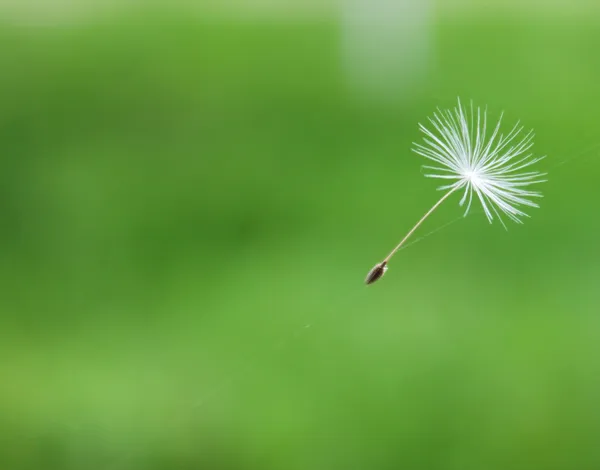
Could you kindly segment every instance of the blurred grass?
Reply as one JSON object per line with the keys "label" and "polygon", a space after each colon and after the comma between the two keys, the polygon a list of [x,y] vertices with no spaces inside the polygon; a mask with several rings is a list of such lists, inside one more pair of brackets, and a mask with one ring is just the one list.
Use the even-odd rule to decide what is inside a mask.
{"label": "blurred grass", "polygon": [[[95,24],[34,31],[5,26],[0,34],[0,188],[2,277],[1,318],[0,460],[2,468],[268,468],[595,469],[600,465],[598,319],[600,267],[597,243],[600,227],[596,218],[598,147],[560,166],[555,166],[598,143],[600,42],[597,18],[576,24],[503,18],[436,25],[436,64],[408,101],[369,105],[355,96],[340,71],[337,27],[326,23],[207,23],[162,12],[130,15]],[[457,94],[537,129],[537,152],[548,155],[545,165],[550,174],[542,207],[524,227],[489,227],[481,214],[470,216],[400,254],[383,282],[367,290],[360,284],[366,273],[436,199],[433,183],[421,177],[419,159],[409,154],[410,142],[419,138],[416,125],[438,106],[453,106]],[[454,200],[423,228],[422,235],[461,214]]]}

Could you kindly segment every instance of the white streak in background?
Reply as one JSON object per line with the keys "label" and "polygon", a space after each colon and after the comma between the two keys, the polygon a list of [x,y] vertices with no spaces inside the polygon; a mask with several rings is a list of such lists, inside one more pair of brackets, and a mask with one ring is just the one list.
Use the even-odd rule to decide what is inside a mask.
{"label": "white streak in background", "polygon": [[350,85],[360,94],[371,100],[387,101],[391,99],[408,97],[414,86],[425,74],[431,59],[433,20],[433,5],[431,0],[341,0],[342,55],[345,72]]}

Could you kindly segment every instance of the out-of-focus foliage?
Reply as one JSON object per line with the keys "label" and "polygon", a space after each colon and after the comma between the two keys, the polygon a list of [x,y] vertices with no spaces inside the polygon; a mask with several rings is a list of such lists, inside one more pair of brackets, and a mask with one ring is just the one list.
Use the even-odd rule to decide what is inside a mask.
{"label": "out-of-focus foliage", "polygon": [[[334,21],[225,21],[159,10],[123,14],[98,21],[47,28],[3,27],[0,31],[0,274],[2,285],[0,327],[0,468],[5,469],[457,469],[597,469],[600,465],[600,289],[600,223],[597,219],[600,135],[600,21],[596,18],[476,17],[439,21],[430,29],[431,53],[422,77],[386,100],[363,97],[344,73],[339,26]],[[385,279],[368,288],[361,284],[366,273],[437,199],[434,182],[422,178],[419,158],[408,151],[418,136],[417,125],[438,106],[453,106],[457,96],[488,106],[490,113],[536,128],[536,153],[549,155],[543,166],[550,174],[541,208],[522,226],[489,226],[481,213],[459,221],[396,256]],[[461,215],[457,198],[446,203],[416,236],[425,234]]]}

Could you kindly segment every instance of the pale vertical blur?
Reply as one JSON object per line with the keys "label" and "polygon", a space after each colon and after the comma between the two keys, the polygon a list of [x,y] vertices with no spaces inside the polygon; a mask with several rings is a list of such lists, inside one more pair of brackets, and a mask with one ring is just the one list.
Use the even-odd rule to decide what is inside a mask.
{"label": "pale vertical blur", "polygon": [[344,67],[350,83],[360,93],[377,100],[389,100],[399,95],[410,94],[412,87],[423,75],[431,60],[432,53],[433,3],[429,0],[345,0],[340,3],[340,13],[342,28],[342,51]]}

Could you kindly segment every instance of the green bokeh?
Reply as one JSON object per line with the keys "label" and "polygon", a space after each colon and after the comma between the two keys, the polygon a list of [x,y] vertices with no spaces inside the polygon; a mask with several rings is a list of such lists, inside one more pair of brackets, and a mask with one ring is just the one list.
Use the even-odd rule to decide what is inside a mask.
{"label": "green bokeh", "polygon": [[[208,21],[182,14],[142,12],[91,23],[50,28],[3,27],[0,34],[0,241],[2,294],[0,298],[0,469],[422,469],[465,470],[600,469],[600,224],[598,220],[600,161],[600,20],[519,16],[438,20],[432,33],[434,55],[425,74],[408,94],[374,102],[359,95],[343,74],[339,26],[329,21]],[[536,153],[549,155],[542,166],[549,174],[541,206],[523,226],[489,226],[481,212],[454,223],[398,254],[385,278],[367,289],[363,277],[438,198],[435,182],[422,177],[419,158],[410,153],[411,142],[420,138],[417,127],[438,106],[454,106],[457,96],[488,106],[491,113],[536,129]],[[456,197],[427,221],[417,238],[461,216]]]}

